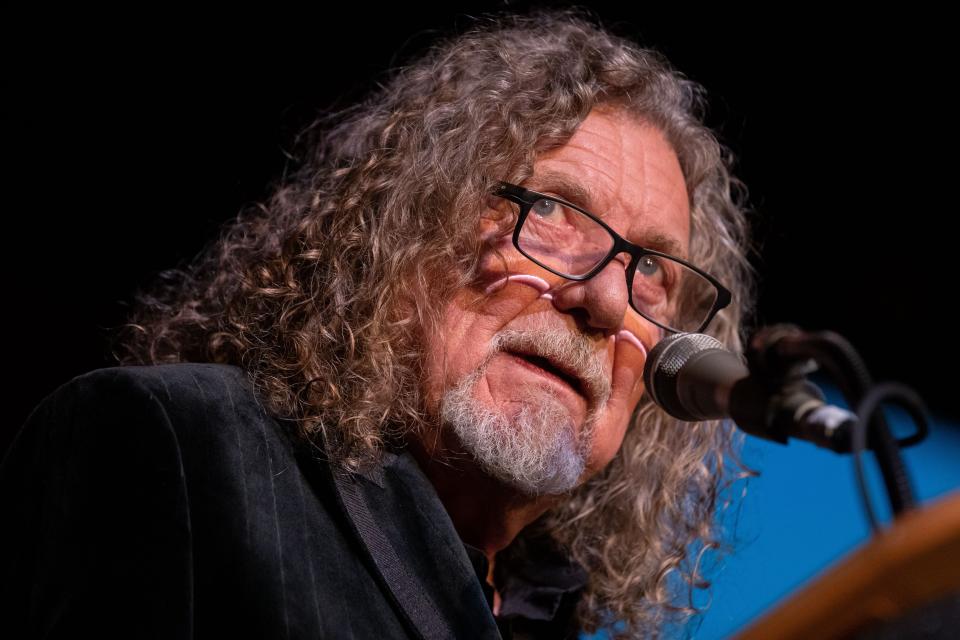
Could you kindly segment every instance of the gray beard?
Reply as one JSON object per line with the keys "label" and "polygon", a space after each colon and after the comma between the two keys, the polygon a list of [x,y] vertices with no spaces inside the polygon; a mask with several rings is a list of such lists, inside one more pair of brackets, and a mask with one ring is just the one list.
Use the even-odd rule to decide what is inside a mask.
{"label": "gray beard", "polygon": [[486,363],[443,394],[440,410],[442,419],[458,438],[464,448],[487,474],[527,495],[562,494],[576,487],[590,453],[595,412],[590,410],[578,437],[576,426],[565,404],[546,388],[532,384],[524,388],[525,402],[508,414],[491,408],[476,398],[475,390],[486,369]]}

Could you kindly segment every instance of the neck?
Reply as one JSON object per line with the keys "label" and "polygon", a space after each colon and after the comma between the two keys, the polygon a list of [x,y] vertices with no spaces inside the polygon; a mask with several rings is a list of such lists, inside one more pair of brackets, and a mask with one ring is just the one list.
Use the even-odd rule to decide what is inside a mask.
{"label": "neck", "polygon": [[447,442],[431,445],[417,440],[411,447],[412,453],[435,488],[459,535],[464,542],[481,550],[489,559],[491,575],[496,554],[510,544],[521,531],[557,502],[558,496],[527,496],[485,474],[474,464],[469,456]]}

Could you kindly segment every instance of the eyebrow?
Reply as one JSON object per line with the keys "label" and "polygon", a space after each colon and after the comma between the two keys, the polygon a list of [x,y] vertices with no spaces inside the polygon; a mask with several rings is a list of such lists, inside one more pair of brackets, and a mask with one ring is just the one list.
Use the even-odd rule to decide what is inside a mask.
{"label": "eyebrow", "polygon": [[584,186],[563,173],[549,171],[531,178],[531,182],[542,186],[534,190],[548,190],[556,192],[565,199],[592,212],[598,200],[590,189]]}
{"label": "eyebrow", "polygon": [[[564,173],[553,171],[548,171],[536,176],[531,177],[532,189],[536,191],[551,191],[555,192],[564,199],[586,210],[603,219],[604,215],[596,211],[595,207],[598,200],[591,190]],[[660,230],[654,229],[643,230],[643,237],[640,246],[686,260],[682,244],[673,236]]]}

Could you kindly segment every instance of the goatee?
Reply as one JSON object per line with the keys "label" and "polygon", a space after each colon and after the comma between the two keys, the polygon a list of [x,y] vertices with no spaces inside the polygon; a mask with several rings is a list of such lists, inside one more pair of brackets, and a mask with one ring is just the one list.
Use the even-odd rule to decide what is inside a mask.
{"label": "goatee", "polygon": [[[609,397],[609,383],[590,343],[566,330],[508,331],[497,334],[486,357],[479,367],[442,395],[440,411],[445,425],[453,430],[463,447],[486,473],[528,495],[562,494],[575,488],[586,466],[590,453],[594,426],[600,409]],[[498,352],[506,350],[529,350],[533,344],[537,352],[557,359],[562,358],[579,372],[592,397],[584,424],[578,429],[568,407],[550,388],[534,383],[523,384],[522,393],[525,400],[509,412],[491,407],[476,397],[476,389],[491,360]]]}

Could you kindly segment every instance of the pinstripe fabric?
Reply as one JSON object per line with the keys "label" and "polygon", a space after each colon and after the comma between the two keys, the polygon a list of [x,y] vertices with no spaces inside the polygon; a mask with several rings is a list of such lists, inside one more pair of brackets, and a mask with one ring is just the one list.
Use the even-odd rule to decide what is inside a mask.
{"label": "pinstripe fabric", "polygon": [[359,534],[355,512],[345,509],[329,466],[292,442],[284,422],[272,418],[257,401],[243,371],[230,365],[185,363],[144,367],[111,367],[78,376],[49,395],[33,412],[0,467],[0,500],[5,518],[0,530],[0,637],[74,637],[86,632],[97,638],[395,638],[428,637],[436,632],[403,611],[429,601],[456,638],[499,638],[499,634],[470,561],[436,494],[409,454],[390,455],[378,476],[350,480],[370,516],[364,527],[374,526],[382,544],[395,552],[394,568],[384,572],[381,553]]}

